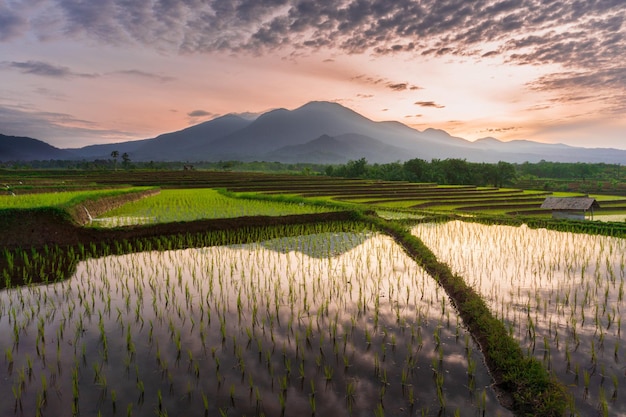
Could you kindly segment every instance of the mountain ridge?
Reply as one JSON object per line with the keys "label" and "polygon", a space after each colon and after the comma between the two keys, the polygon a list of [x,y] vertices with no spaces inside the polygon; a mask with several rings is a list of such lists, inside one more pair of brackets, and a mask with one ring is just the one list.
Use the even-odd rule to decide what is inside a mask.
{"label": "mountain ridge", "polygon": [[76,156],[70,151],[57,148],[43,141],[33,138],[18,136],[11,136],[0,134],[0,161],[17,161],[40,160],[63,159],[74,159]]}
{"label": "mountain ridge", "polygon": [[[229,160],[249,161],[339,163],[364,158],[373,163],[385,163],[419,158],[424,160],[458,158],[473,162],[494,162],[503,161],[515,163],[547,161],[560,162],[591,162],[626,163],[626,150],[607,148],[582,148],[561,144],[545,144],[528,140],[503,141],[491,137],[479,139],[473,142],[454,136],[443,130],[431,128],[421,131],[396,121],[374,121],[336,102],[313,101],[292,110],[281,108],[270,110],[253,119],[245,118],[232,113],[177,131],[162,134],[153,138],[112,144],[90,145],[82,148],[60,149],[39,141],[48,146],[37,145],[41,151],[28,153],[27,149],[17,150],[18,146],[12,141],[13,150],[8,146],[9,140],[3,140],[4,148],[0,147],[0,161],[36,159],[108,159],[113,151],[129,154],[132,161],[156,161],[213,162]],[[23,141],[23,148],[34,147],[33,142]]]}

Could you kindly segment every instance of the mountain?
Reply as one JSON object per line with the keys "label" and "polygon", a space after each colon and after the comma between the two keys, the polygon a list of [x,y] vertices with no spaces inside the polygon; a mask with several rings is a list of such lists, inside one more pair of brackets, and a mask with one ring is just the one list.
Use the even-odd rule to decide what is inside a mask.
{"label": "mountain", "polygon": [[485,162],[496,162],[500,160],[519,163],[526,162],[538,162],[542,160],[557,162],[572,162],[605,163],[623,164],[626,160],[626,151],[624,150],[609,148],[583,148],[571,146],[563,144],[548,144],[525,140],[516,140],[504,142],[494,138],[482,138],[472,143],[474,149],[481,149],[489,154],[490,158]]}
{"label": "mountain", "polygon": [[205,155],[212,142],[233,132],[240,131],[252,122],[236,115],[226,115],[204,123],[190,127],[181,131],[161,135],[137,149],[136,156],[141,156],[141,160],[155,160],[176,161],[198,159],[192,156],[197,154],[201,155]]}
{"label": "mountain", "polygon": [[292,145],[283,147],[267,154],[269,161],[282,161],[288,163],[294,163],[298,162],[343,164],[349,161],[364,158],[369,161],[377,161],[381,163],[388,163],[403,159],[406,150],[388,145],[367,136],[355,134],[346,134],[333,137],[324,134],[318,138],[301,145]]}
{"label": "mountain", "polygon": [[[351,134],[370,138],[389,146],[403,149],[401,160],[408,154],[425,159],[463,156],[467,151],[457,147],[467,145],[467,141],[450,137],[443,139],[429,132],[423,133],[399,123],[375,122],[337,103],[323,102],[311,102],[294,110],[279,109],[266,113],[245,128],[213,142],[210,149],[213,160],[228,159],[253,160],[265,155],[269,156],[278,149],[290,146],[303,145],[323,135],[334,137]],[[372,153],[376,155],[372,162],[381,162],[390,159],[374,150],[362,149],[362,153]]]}
{"label": "mountain", "polygon": [[[135,161],[175,161],[200,160],[206,152],[203,148],[208,146],[214,140],[246,127],[251,121],[235,115],[227,115],[175,132],[163,134],[155,138],[121,143],[101,145],[94,145],[83,148],[71,150],[77,155],[84,158],[108,158],[112,151],[117,150],[121,154],[125,152]],[[196,154],[201,158],[195,158]]]}
{"label": "mountain", "polygon": [[40,140],[26,137],[22,137],[8,136],[0,134],[0,161],[15,161],[38,160],[66,160],[73,159],[76,157],[71,152],[54,147]]}
{"label": "mountain", "polygon": [[118,151],[120,155],[127,153],[130,155],[136,153],[138,148],[154,140],[155,139],[142,139],[144,140],[139,140],[116,143],[108,144],[101,144],[91,145],[80,148],[74,148],[66,149],[76,156],[74,158],[94,160],[95,159],[110,159],[112,151]]}
{"label": "mountain", "polygon": [[[294,110],[278,109],[267,112],[252,120],[233,114],[220,117],[176,132],[166,133],[151,139],[85,147],[67,150],[77,159],[109,158],[112,151],[117,150],[120,154],[128,153],[132,161],[217,161],[221,160],[338,163],[364,158],[371,163],[384,163],[419,158],[424,160],[458,158],[473,162],[537,162],[541,160],[560,162],[588,162],[625,163],[626,150],[598,148],[594,149],[574,147],[562,144],[546,144],[525,140],[504,142],[494,138],[485,138],[472,142],[437,129],[417,130],[396,121],[375,122],[338,103],[316,101],[308,103]],[[56,158],[58,154],[49,153],[45,159]],[[5,151],[0,151],[0,160],[7,159],[4,155]]]}

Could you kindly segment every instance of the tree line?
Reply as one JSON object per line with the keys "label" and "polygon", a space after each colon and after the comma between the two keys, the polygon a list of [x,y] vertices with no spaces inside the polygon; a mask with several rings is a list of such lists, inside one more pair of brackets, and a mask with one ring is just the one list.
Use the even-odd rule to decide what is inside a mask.
{"label": "tree line", "polygon": [[477,163],[455,158],[441,160],[435,159],[428,161],[417,158],[402,162],[397,162],[382,164],[369,164],[366,159],[351,160],[345,164],[325,166],[324,175],[340,177],[389,180],[399,180],[415,182],[430,182],[446,185],[469,185],[502,187],[514,185],[520,181],[543,179],[566,180],[587,182],[592,181],[609,181],[618,183],[622,181],[622,170],[620,164],[592,163],[569,163],[542,161],[535,163],[526,162],[519,164],[515,164],[502,161],[495,163]]}
{"label": "tree line", "polygon": [[[483,163],[469,162],[463,159],[435,159],[428,161],[417,158],[406,161],[381,164],[371,164],[364,158],[341,164],[299,163],[286,163],[263,161],[244,162],[240,161],[197,161],[192,163],[195,169],[214,170],[300,173],[306,175],[325,175],[339,177],[438,183],[437,184],[491,186],[499,187],[515,185],[521,182],[532,180],[593,181],[623,182],[623,170],[619,164],[593,163],[569,163],[542,161],[535,163],[527,162],[516,164],[501,161],[497,163]],[[67,169],[90,170],[117,169],[119,156],[121,156],[121,169],[165,170],[181,170],[190,162],[131,161],[128,154],[111,153],[112,159],[82,160],[65,161],[61,160],[9,162],[0,163],[0,168],[17,169]]]}
{"label": "tree line", "polygon": [[621,180],[623,174],[620,164],[594,163],[585,163],[577,162],[573,163],[553,162],[543,160],[536,163],[525,162],[516,166],[519,177],[537,178],[564,179],[585,181],[588,180],[603,180],[607,181],[612,180]]}
{"label": "tree line", "polygon": [[474,163],[461,159],[452,158],[443,160],[435,159],[428,161],[417,158],[406,161],[382,164],[369,164],[364,157],[341,165],[327,166],[324,173],[329,176],[353,178],[373,179],[433,183],[448,185],[469,185],[503,187],[512,184],[516,179],[518,174],[514,165],[510,163],[501,161],[497,163]]}

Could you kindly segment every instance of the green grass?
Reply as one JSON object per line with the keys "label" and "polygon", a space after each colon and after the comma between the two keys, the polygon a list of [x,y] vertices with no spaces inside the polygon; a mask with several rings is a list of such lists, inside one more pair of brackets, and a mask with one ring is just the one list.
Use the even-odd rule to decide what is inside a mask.
{"label": "green grass", "polygon": [[625,200],[626,198],[626,197],[617,195],[613,195],[595,194],[589,194],[589,197],[594,198],[599,202],[606,201]]}
{"label": "green grass", "polygon": [[46,193],[11,195],[6,195],[0,196],[0,209],[20,209],[49,207],[70,207],[86,200],[115,196],[131,192],[142,191],[149,187],[130,187],[128,188],[81,191],[63,192]]}
{"label": "green grass", "polygon": [[[522,194],[525,195],[535,195],[539,194],[540,195],[546,193],[546,191],[542,190],[522,190]],[[514,192],[520,189],[516,188],[499,188],[499,190],[505,193],[508,192]]]}
{"label": "green grass", "polygon": [[423,202],[427,202],[424,200],[410,200],[408,201],[403,201],[389,202],[378,204],[377,204],[373,207],[379,208],[404,209],[408,209],[412,207],[413,205],[418,204]]}
{"label": "green grass", "polygon": [[150,218],[157,222],[189,221],[199,219],[222,218],[230,218],[261,215],[278,216],[294,214],[307,214],[334,211],[330,208],[321,206],[279,201],[264,201],[234,198],[225,195],[214,189],[170,189],[162,191],[157,195],[126,204],[102,215],[101,217],[135,217]]}
{"label": "green grass", "polygon": [[584,196],[584,194],[579,192],[562,192],[554,191],[552,194],[553,197],[579,197]]}
{"label": "green grass", "polygon": [[398,208],[400,209],[405,208],[409,208],[416,204],[416,201],[425,202],[425,200],[402,200],[381,203],[377,203],[370,198],[363,198],[357,199],[341,200],[342,203],[346,203],[350,204],[370,206],[373,208]]}

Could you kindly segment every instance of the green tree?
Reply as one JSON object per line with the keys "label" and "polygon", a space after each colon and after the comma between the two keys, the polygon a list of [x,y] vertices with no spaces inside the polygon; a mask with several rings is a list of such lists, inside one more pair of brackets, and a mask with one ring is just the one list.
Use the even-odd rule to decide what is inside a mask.
{"label": "green tree", "polygon": [[503,161],[499,161],[496,166],[497,178],[497,184],[493,184],[498,187],[503,187],[504,185],[508,185],[515,181],[517,174],[516,170],[513,164]]}
{"label": "green tree", "polygon": [[130,166],[130,162],[131,160],[129,154],[125,152],[125,153],[122,154],[122,164],[124,168],[124,169],[128,169]]}
{"label": "green tree", "polygon": [[398,162],[393,163],[379,164],[374,164],[367,169],[367,178],[374,179],[379,179],[391,181],[398,181],[406,179],[406,172],[403,167],[403,165]]}
{"label": "green tree", "polygon": [[474,183],[470,165],[465,159],[450,158],[439,162],[443,173],[445,184],[459,184],[468,185]]}
{"label": "green tree", "polygon": [[403,169],[407,172],[409,181],[422,182],[428,182],[428,173],[430,165],[427,161],[422,159],[416,158],[406,161],[403,165]]}
{"label": "green tree", "polygon": [[119,151],[115,150],[111,152],[111,157],[113,158],[114,164],[114,168],[116,171],[117,167],[117,159],[119,156]]}
{"label": "green tree", "polygon": [[346,171],[345,176],[349,178],[357,178],[364,177],[366,173],[367,160],[364,158],[355,161],[351,160],[346,165]]}

